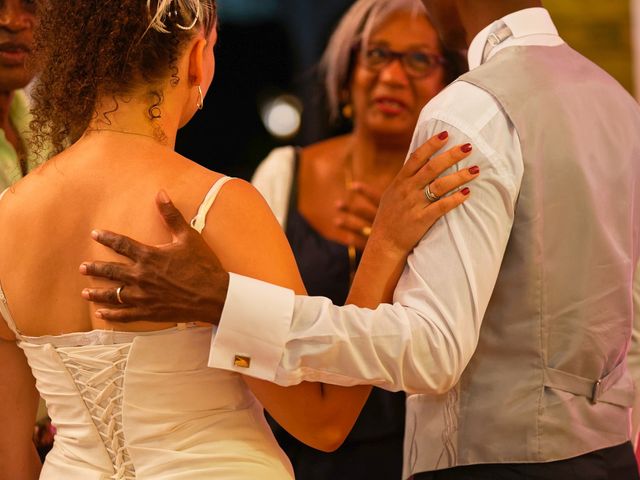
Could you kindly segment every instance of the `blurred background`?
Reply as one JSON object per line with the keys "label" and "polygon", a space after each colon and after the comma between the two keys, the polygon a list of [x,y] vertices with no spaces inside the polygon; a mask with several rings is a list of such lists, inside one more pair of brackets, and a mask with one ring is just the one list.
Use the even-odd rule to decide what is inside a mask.
{"label": "blurred background", "polygon": [[[303,146],[336,133],[341,128],[327,123],[323,87],[318,77],[317,65],[330,34],[340,17],[353,2],[348,0],[218,0],[220,21],[218,44],[216,48],[216,75],[202,111],[179,134],[177,148],[179,152],[207,167],[233,176],[249,179],[258,163],[276,146],[290,144]],[[569,44],[608,71],[631,93],[640,99],[640,0],[547,0],[543,3],[551,12],[562,36]]]}

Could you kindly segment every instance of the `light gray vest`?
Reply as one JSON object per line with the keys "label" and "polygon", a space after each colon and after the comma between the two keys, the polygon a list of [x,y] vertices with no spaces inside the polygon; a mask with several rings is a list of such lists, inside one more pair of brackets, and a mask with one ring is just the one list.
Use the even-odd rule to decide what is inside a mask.
{"label": "light gray vest", "polygon": [[507,47],[459,80],[475,85],[495,97],[517,129],[523,152],[524,174],[515,214],[515,221],[497,282],[482,325],[477,349],[456,388],[442,396],[409,396],[405,444],[405,477],[420,472],[479,463],[545,462],[574,457],[583,453],[623,443],[629,439],[629,410],[633,397],[633,386],[625,366],[632,325],[632,278],[640,246],[640,107],[612,78],[566,45],[555,47]]}

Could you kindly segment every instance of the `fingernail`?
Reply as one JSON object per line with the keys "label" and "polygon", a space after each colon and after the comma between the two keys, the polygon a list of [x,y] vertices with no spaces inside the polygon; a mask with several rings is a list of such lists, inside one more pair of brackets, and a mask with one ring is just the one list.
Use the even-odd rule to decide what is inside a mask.
{"label": "fingernail", "polygon": [[461,190],[461,192],[463,195],[468,196],[470,193],[470,189],[467,187],[465,187],[465,188]]}
{"label": "fingernail", "polygon": [[87,265],[85,264],[81,264],[79,268],[79,270],[81,274],[86,274],[87,272]]}
{"label": "fingernail", "polygon": [[449,135],[448,131],[443,131],[438,135],[438,139],[442,141],[446,140],[447,139]]}
{"label": "fingernail", "polygon": [[170,199],[166,192],[164,190],[160,190],[158,193],[158,197],[161,202],[162,203],[166,204],[170,203]]}
{"label": "fingernail", "polygon": [[97,230],[92,230],[91,233],[91,237],[95,240],[97,240],[99,236],[99,231]]}
{"label": "fingernail", "polygon": [[474,175],[478,174],[480,172],[480,168],[478,166],[474,166],[469,168],[469,172]]}
{"label": "fingernail", "polygon": [[461,147],[461,151],[464,153],[468,153],[472,151],[473,148],[471,144],[469,142]]}
{"label": "fingernail", "polygon": [[335,207],[339,209],[340,209],[344,208],[345,204],[345,202],[341,200],[339,200],[335,202]]}
{"label": "fingernail", "polygon": [[95,312],[95,316],[100,319],[104,318],[103,317],[103,316],[102,312],[98,310],[98,311]]}
{"label": "fingernail", "polygon": [[83,289],[81,293],[82,298],[87,299],[91,298],[90,297],[90,293],[89,289]]}

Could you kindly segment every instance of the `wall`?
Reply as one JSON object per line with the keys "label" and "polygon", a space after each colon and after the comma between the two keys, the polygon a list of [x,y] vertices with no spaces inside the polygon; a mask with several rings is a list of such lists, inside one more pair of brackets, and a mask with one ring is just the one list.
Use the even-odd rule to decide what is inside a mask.
{"label": "wall", "polygon": [[[632,28],[631,17],[632,5],[637,6],[640,0],[545,0],[544,5],[551,13],[562,37],[574,48],[582,53],[609,72],[626,88],[631,92],[638,92],[634,75],[632,41]],[[638,12],[634,9],[637,17]]]}

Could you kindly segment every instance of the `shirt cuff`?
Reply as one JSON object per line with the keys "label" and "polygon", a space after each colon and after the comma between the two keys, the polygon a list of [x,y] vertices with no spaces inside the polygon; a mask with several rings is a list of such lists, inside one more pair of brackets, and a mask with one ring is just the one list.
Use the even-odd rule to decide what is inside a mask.
{"label": "shirt cuff", "polygon": [[233,371],[268,381],[274,381],[291,325],[295,296],[292,290],[272,285],[262,281],[230,273],[228,292],[217,332],[212,336],[208,367]]}

